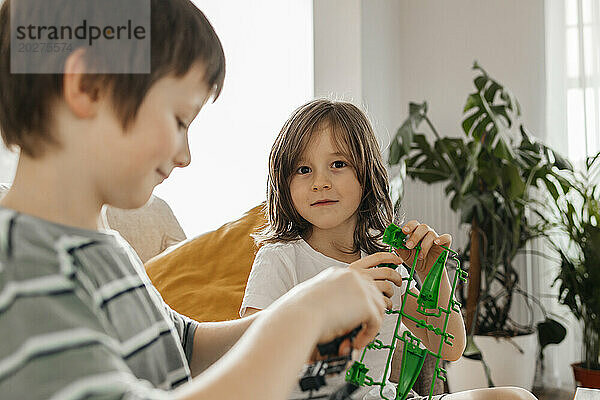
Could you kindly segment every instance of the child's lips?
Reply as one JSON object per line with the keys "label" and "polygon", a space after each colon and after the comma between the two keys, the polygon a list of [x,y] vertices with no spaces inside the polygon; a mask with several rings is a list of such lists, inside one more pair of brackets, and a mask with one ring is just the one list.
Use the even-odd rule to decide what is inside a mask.
{"label": "child's lips", "polygon": [[318,201],[310,205],[313,206],[325,206],[334,204],[338,202],[339,201],[333,200],[320,200],[322,201]]}

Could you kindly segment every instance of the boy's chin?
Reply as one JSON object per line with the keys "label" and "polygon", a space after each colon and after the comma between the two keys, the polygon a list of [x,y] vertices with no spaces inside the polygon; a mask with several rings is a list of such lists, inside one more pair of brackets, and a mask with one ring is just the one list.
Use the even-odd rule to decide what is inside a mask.
{"label": "boy's chin", "polygon": [[106,203],[113,207],[121,209],[137,209],[142,207],[147,204],[151,197],[152,192],[147,193],[142,193],[132,194],[129,196],[125,196],[113,199],[112,199]]}

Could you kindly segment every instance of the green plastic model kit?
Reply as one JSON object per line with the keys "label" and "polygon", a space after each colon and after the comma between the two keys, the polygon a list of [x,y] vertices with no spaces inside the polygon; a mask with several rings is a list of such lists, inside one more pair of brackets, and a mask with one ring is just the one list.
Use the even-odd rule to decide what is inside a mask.
{"label": "green plastic model kit", "polygon": [[[392,400],[384,395],[385,383],[389,375],[393,353],[399,342],[403,342],[403,355],[395,400],[405,400],[419,374],[428,353],[436,358],[434,374],[429,393],[429,400],[432,397],[435,379],[446,380],[446,372],[440,365],[442,349],[444,345],[452,346],[453,336],[446,332],[449,318],[452,312],[460,313],[460,303],[453,299],[458,280],[465,282],[467,278],[467,272],[462,270],[456,252],[446,247],[440,255],[426,276],[418,296],[408,290],[415,273],[416,262],[421,246],[416,245],[413,264],[410,270],[406,290],[403,296],[401,308],[397,310],[387,310],[386,314],[396,314],[397,318],[395,330],[390,344],[385,344],[376,338],[363,350],[360,360],[355,362],[346,372],[346,381],[356,386],[380,386],[379,394],[381,399]],[[399,333],[402,318],[406,318],[416,323],[418,327],[429,330],[440,337],[439,347],[437,353],[421,347],[421,341],[406,330],[401,337]],[[367,351],[388,351],[385,370],[379,380],[375,380],[367,374],[370,368],[362,363]],[[450,299],[447,305],[438,305],[440,284],[445,266],[449,257],[456,261],[456,271],[451,287]],[[390,246],[390,252],[394,252],[398,249],[407,249],[405,241],[407,237],[397,225],[391,224],[386,228],[382,241]],[[403,312],[408,296],[417,297],[417,311],[423,318],[416,318]],[[444,317],[443,329],[427,324],[426,316]],[[383,266],[395,268],[395,264],[379,264]]]}

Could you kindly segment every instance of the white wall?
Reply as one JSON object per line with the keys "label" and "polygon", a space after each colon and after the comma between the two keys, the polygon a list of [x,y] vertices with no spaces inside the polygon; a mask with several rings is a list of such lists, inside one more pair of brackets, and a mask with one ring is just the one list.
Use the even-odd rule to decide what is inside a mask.
{"label": "white wall", "polygon": [[388,148],[397,128],[402,122],[407,105],[400,96],[402,80],[402,57],[399,42],[402,28],[398,22],[398,17],[401,13],[401,1],[373,1],[362,3],[362,32],[361,36],[362,44],[361,74],[362,84],[362,98],[366,109],[370,116],[384,149]]}
{"label": "white wall", "polygon": [[[542,134],[544,125],[544,19],[542,0],[525,2],[514,0],[500,2],[473,0],[446,1],[400,1],[397,23],[400,28],[397,38],[398,52],[401,59],[400,76],[400,89],[397,99],[402,108],[399,110],[404,118],[407,114],[407,106],[410,101],[420,102],[426,100],[429,105],[429,115],[440,133],[447,136],[463,136],[460,125],[462,118],[462,110],[468,93],[472,91],[474,74],[470,67],[476,59],[489,73],[512,90],[522,105],[524,123],[534,134]],[[406,187],[405,209],[408,216],[413,215],[419,219],[436,221],[436,229],[447,230],[455,234],[459,248],[466,238],[456,230],[457,219],[447,217],[444,212],[436,211],[433,201],[444,196],[440,186],[430,187],[408,181]],[[422,208],[423,201],[427,206]]]}
{"label": "white wall", "polygon": [[313,9],[314,55],[314,96],[319,97],[326,97],[332,95],[340,98],[360,100],[362,87],[361,72],[361,0],[323,1],[319,0],[313,0]]}
{"label": "white wall", "polygon": [[[440,133],[446,136],[461,136],[462,110],[467,96],[473,88],[472,61],[477,60],[492,76],[512,90],[521,104],[524,124],[536,137],[545,138],[545,63],[544,0],[521,1],[517,0],[454,0],[450,2],[431,0],[362,0],[359,8],[355,1],[331,0],[315,0],[315,95],[342,92],[343,96],[366,108],[375,125],[380,142],[386,148],[390,138],[408,114],[408,102],[426,100],[429,105],[429,115]],[[403,209],[408,219],[416,218],[431,225],[438,231],[453,233],[456,248],[462,247],[466,241],[465,230],[458,230],[458,218],[448,213],[449,207],[441,186],[429,186],[408,180],[406,185]],[[567,360],[557,360],[562,353],[571,354],[572,350],[555,348],[547,359],[552,368],[547,371],[546,386],[572,386],[572,375]],[[523,288],[539,289],[539,281],[527,280],[525,259],[520,259]],[[340,39],[338,34],[350,23],[360,30],[360,41],[355,32]],[[360,53],[360,82],[356,82],[356,65],[347,65]],[[341,13],[347,6],[352,9],[351,17],[346,17],[347,10]],[[317,50],[318,43],[332,47]],[[337,35],[335,48],[329,39]],[[524,318],[517,308],[515,318]],[[342,53],[342,49],[349,49],[351,56]]]}
{"label": "white wall", "polygon": [[251,2],[232,2],[217,0],[193,0],[213,25],[224,46],[227,68],[223,90],[216,102],[205,107],[191,126],[189,134],[192,163],[186,169],[176,169],[170,179],[157,187],[154,193],[167,200],[189,238],[216,228],[227,222],[239,218],[242,214],[265,200],[269,153],[274,140],[285,121],[296,107],[313,98],[312,4],[306,0],[297,1],[263,0]]}

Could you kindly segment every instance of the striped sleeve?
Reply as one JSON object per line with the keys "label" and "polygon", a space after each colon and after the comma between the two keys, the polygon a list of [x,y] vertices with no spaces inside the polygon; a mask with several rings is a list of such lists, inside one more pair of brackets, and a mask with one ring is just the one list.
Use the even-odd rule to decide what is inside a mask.
{"label": "striped sleeve", "polygon": [[169,397],[167,392],[155,389],[149,382],[136,378],[124,360],[125,343],[121,343],[108,334],[100,319],[88,305],[85,291],[77,287],[74,282],[59,274],[39,276],[21,280],[8,280],[0,264],[0,342],[0,391],[3,399],[78,399],[89,398],[116,399],[164,399]]}
{"label": "striped sleeve", "polygon": [[190,364],[192,358],[194,339],[195,332],[199,324],[198,322],[177,312],[164,302],[158,291],[154,286],[150,286],[154,294],[160,298],[160,303],[164,308],[169,318],[173,323],[184,351],[188,364]]}
{"label": "striped sleeve", "polygon": [[191,362],[193,350],[193,340],[198,323],[190,318],[180,314],[171,308],[163,299],[160,293],[152,283],[145,270],[141,261],[131,246],[119,235],[117,239],[121,247],[127,250],[127,257],[132,258],[132,266],[136,268],[138,273],[137,278],[143,282],[151,297],[153,297],[156,305],[162,308],[167,318],[172,321],[180,342],[183,348],[184,354],[188,364]]}
{"label": "striped sleeve", "polygon": [[182,344],[188,364],[190,364],[192,359],[194,341],[193,341],[196,330],[199,323],[170,309],[170,316],[174,323]]}

